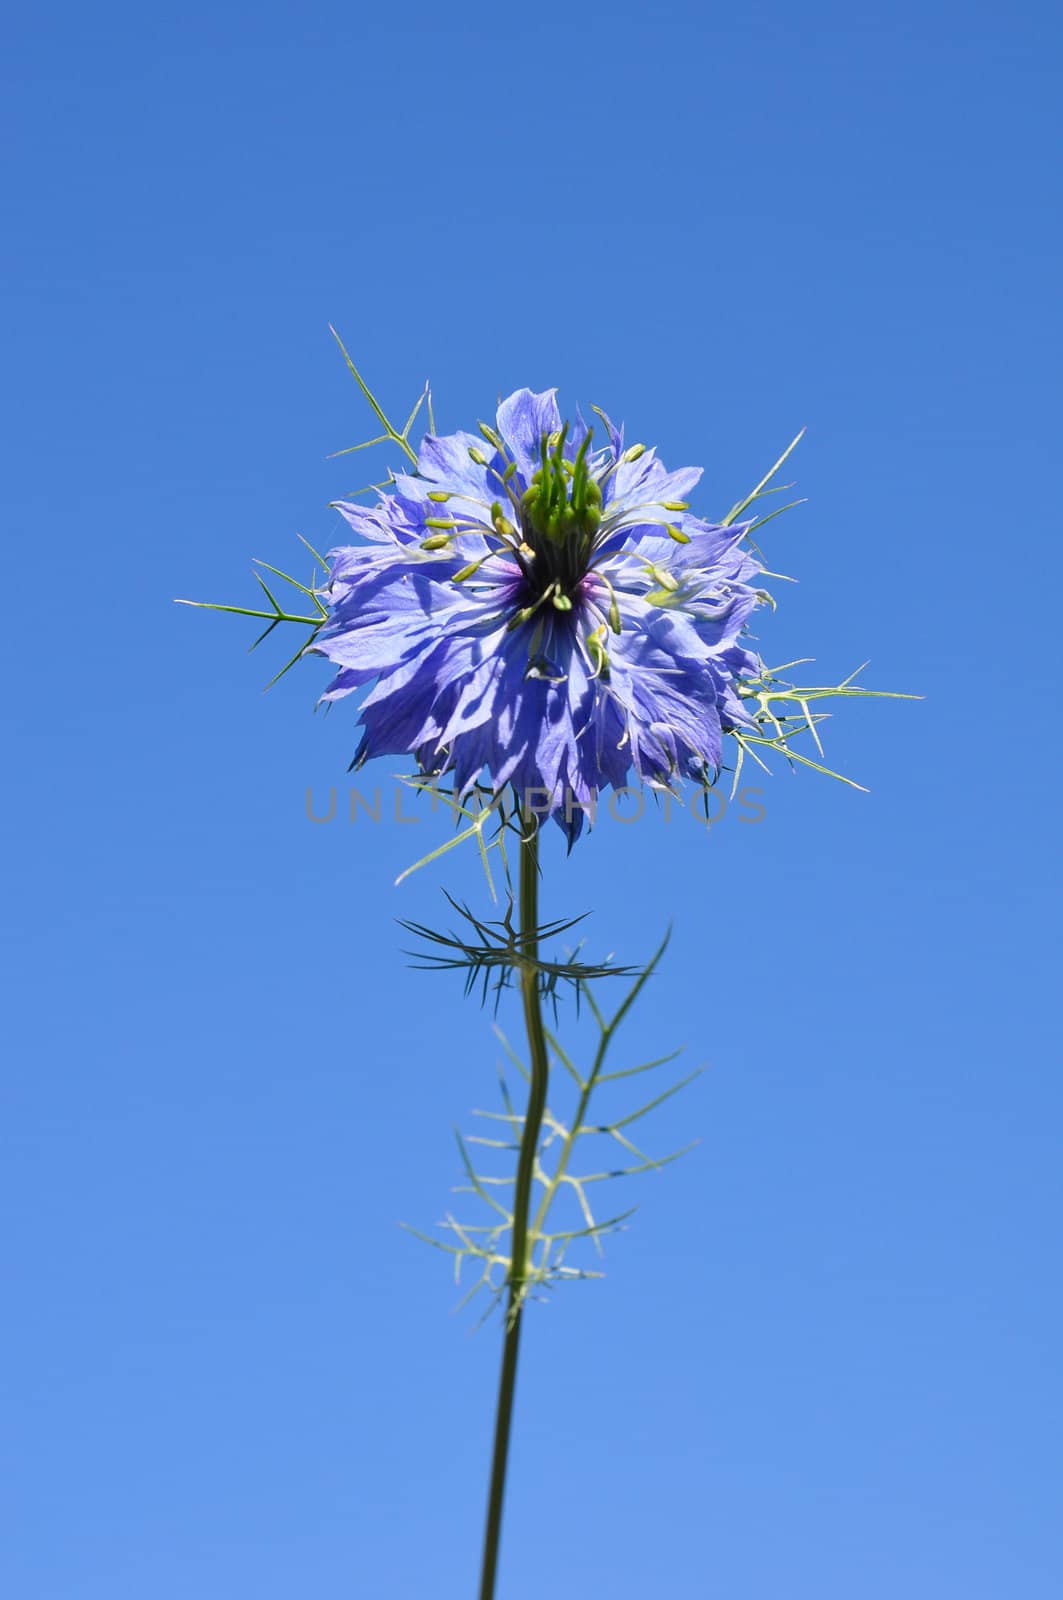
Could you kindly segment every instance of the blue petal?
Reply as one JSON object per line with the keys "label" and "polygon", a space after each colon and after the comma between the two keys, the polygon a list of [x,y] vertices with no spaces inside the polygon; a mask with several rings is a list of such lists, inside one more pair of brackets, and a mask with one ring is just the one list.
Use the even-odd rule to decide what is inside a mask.
{"label": "blue petal", "polygon": [[556,399],[556,388],[537,393],[525,388],[516,391],[499,404],[496,415],[497,429],[517,464],[526,487],[540,459],[540,443],[542,436],[560,429],[561,421]]}
{"label": "blue petal", "polygon": [[475,448],[481,455],[486,454],[484,442],[477,436],[462,432],[445,436],[425,435],[418,454],[418,473],[432,485],[461,492],[481,501],[495,497],[487,493],[487,473],[485,467],[476,463],[469,452]]}

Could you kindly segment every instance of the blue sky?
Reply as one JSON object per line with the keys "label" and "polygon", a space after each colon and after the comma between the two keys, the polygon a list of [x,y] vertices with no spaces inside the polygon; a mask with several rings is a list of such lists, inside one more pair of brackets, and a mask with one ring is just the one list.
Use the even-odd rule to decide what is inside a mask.
{"label": "blue sky", "polygon": [[490,1099],[498,1051],[489,1023],[452,981],[409,971],[396,918],[439,919],[442,887],[483,899],[475,860],[459,855],[394,889],[395,875],[435,838],[430,825],[309,824],[304,792],[346,785],[354,714],[311,715],[327,671],[309,663],[262,695],[282,647],[248,656],[245,624],[173,607],[173,595],[245,600],[252,555],[284,566],[338,531],[328,500],[380,474],[325,455],[366,435],[367,416],[326,332],[331,319],[396,412],[431,378],[441,427],[467,426],[522,383],[603,405],[675,463],[704,463],[703,509],[722,513],[806,423],[794,470],[809,504],[769,529],[773,562],[800,577],[759,631],[769,661],[812,654],[828,680],[871,658],[868,681],[926,699],[845,705],[829,726],[829,758],[872,789],[863,796],[807,773],[766,780],[764,822],[604,827],[566,863],[550,845],[544,912],[591,912],[591,948],[643,959],[671,920],[675,940],[625,1045],[629,1061],[681,1044],[708,1072],[657,1115],[653,1148],[700,1136],[697,1151],[626,1196],[641,1212],[609,1250],[604,1281],[573,1286],[530,1314],[500,1595],[663,1594],[721,1600],[1046,1600],[1059,1594],[1059,1078],[1052,1064],[1057,931],[1055,719],[1059,332],[1058,19],[1047,6],[580,7],[576,17],[493,7],[201,6],[42,5],[8,20],[4,58],[4,499],[13,577],[5,627],[8,781],[4,1376],[11,1465],[1,1575],[17,1600],[232,1600],[233,1595],[459,1600],[475,1587],[498,1333],[454,1316],[445,1263],[395,1227],[434,1222],[459,1176],[450,1127]]}

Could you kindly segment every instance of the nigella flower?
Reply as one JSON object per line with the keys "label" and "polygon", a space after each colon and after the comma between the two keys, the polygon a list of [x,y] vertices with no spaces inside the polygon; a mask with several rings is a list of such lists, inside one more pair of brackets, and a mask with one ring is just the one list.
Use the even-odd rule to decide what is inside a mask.
{"label": "nigella flower", "polygon": [[[464,973],[466,986],[501,1000],[511,983],[520,993],[527,1052],[509,1052],[529,1087],[521,1117],[503,1075],[501,1116],[515,1131],[508,1141],[457,1134],[467,1193],[488,1202],[485,1221],[445,1218],[441,1237],[418,1235],[453,1257],[457,1280],[469,1266],[476,1275],[462,1303],[483,1290],[503,1312],[503,1343],[479,1590],[482,1600],[495,1596],[518,1357],[525,1306],[544,1288],[589,1274],[567,1258],[579,1240],[599,1249],[630,1212],[597,1221],[585,1192],[590,1184],[660,1170],[684,1150],[647,1157],[623,1131],[692,1081],[685,1076],[608,1122],[596,1097],[600,1086],[673,1060],[667,1053],[624,1072],[603,1070],[617,1029],[650,979],[669,940],[640,968],[553,955],[546,949],[583,919],[540,917],[540,816],[553,815],[573,843],[602,788],[626,789],[631,781],[672,791],[688,780],[708,786],[721,768],[724,736],[732,738],[736,788],[747,752],[762,766],[757,746],[839,778],[819,761],[792,748],[793,734],[806,732],[820,749],[818,700],[883,694],[853,684],[859,669],[834,686],[787,684],[743,643],[763,570],[743,538],[790,504],[745,524],[734,520],[761,499],[798,440],[718,525],[691,514],[688,498],[701,469],[668,470],[643,444],[629,446],[602,411],[605,440],[597,445],[582,416],[563,426],[553,392],[517,391],[499,405],[495,426],[439,438],[431,430],[417,452],[409,439],[427,388],[400,430],[389,420],[336,335],[347,365],[384,432],[366,443],[398,446],[413,470],[391,476],[376,506],[336,503],[360,541],[331,551],[326,588],[260,563],[306,599],[283,607],[256,566],[262,597],[253,607],[185,601],[264,622],[256,646],[283,623],[311,631],[277,678],[310,651],[326,655],[338,669],[326,700],[364,690],[358,760],[412,754],[425,778],[451,777],[458,800],[485,785],[498,802],[512,785],[521,813],[499,815],[493,845],[515,832],[519,859],[503,917],[485,920],[448,893],[464,925],[458,932],[402,921],[418,941],[416,966]],[[555,1010],[566,987],[586,1005],[600,1036],[586,1076],[546,1029],[545,1005]],[[488,868],[482,826],[502,808],[493,803],[418,866],[476,832]],[[574,1186],[582,1225],[555,1222],[555,1200]],[[626,975],[633,980],[614,1007],[596,994]],[[570,1079],[571,1109],[558,1104],[550,1084]],[[581,1171],[586,1138],[609,1145]],[[511,1178],[496,1169],[504,1151],[516,1151]],[[479,1148],[488,1146],[493,1171],[477,1171]]]}
{"label": "nigella flower", "polygon": [[424,774],[451,775],[458,793],[480,781],[537,795],[536,810],[554,815],[573,841],[598,790],[635,783],[672,787],[682,778],[708,784],[721,766],[723,733],[751,725],[737,688],[742,679],[756,676],[760,663],[740,639],[760,595],[752,581],[761,568],[741,543],[750,523],[721,526],[692,515],[686,498],[702,475],[698,467],[668,471],[651,448],[631,446],[601,412],[608,443],[597,449],[583,417],[563,426],[553,390],[538,394],[523,388],[499,404],[495,428],[423,439],[415,475],[399,473],[374,507],[339,501],[336,506],[363,542],[331,551],[327,620],[312,644],[339,668],[324,697],[331,701],[372,683],[359,715],[364,731],[356,759],[412,753]]}

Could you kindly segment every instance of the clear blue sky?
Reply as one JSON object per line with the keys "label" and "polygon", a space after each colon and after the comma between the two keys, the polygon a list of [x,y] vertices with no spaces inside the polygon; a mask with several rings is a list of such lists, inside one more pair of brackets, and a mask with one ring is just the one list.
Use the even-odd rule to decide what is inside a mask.
{"label": "clear blue sky", "polygon": [[704,463],[704,510],[722,512],[805,423],[796,472],[810,505],[774,525],[773,560],[801,578],[760,633],[769,660],[812,654],[830,678],[871,657],[870,683],[924,692],[924,703],[847,705],[830,725],[829,756],[873,792],[777,774],[760,826],[604,828],[565,865],[551,846],[545,912],[593,910],[592,947],[642,958],[674,917],[673,951],[629,1038],[629,1059],[683,1042],[712,1069],[659,1116],[654,1148],[698,1133],[698,1151],[643,1186],[635,1226],[611,1246],[604,1282],[573,1286],[530,1316],[501,1598],[662,1595],[710,1600],[1054,1600],[1063,1590],[1060,1506],[1059,1078],[1051,1059],[1056,1018],[1059,326],[1058,21],[1048,5],[583,6],[570,15],[509,7],[210,6],[37,5],[8,18],[3,62],[6,625],[6,1131],[3,1362],[9,1465],[1,1578],[12,1600],[464,1600],[474,1591],[498,1337],[454,1316],[445,1263],[395,1227],[433,1223],[459,1174],[449,1127],[491,1096],[496,1050],[486,1018],[447,980],[409,972],[395,917],[437,918],[441,885],[483,898],[471,856],[392,887],[430,828],[307,823],[303,794],[345,781],[354,714],[311,715],[327,670],[311,663],[262,696],[282,649],[246,656],[247,625],[173,607],[171,596],[250,597],[249,557],[285,564],[338,527],[327,501],[379,472],[324,457],[365,434],[366,415],[326,333],[332,319],[396,410],[431,377],[442,426],[466,426],[521,383],[602,404],[676,463]]}

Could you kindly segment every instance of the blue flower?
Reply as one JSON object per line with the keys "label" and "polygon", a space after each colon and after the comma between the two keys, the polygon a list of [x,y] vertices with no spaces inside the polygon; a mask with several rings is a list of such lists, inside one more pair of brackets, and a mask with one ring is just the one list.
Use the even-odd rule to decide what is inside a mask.
{"label": "blue flower", "polygon": [[752,583],[761,568],[741,543],[751,524],[717,525],[691,515],[686,498],[702,476],[697,467],[668,472],[652,448],[624,445],[623,433],[600,412],[608,443],[597,449],[583,417],[563,427],[553,390],[538,394],[522,388],[499,404],[495,428],[423,439],[415,474],[399,473],[374,507],[339,501],[337,507],[361,541],[329,552],[328,619],[312,645],[339,668],[324,697],[331,701],[372,684],[359,713],[364,733],[355,761],[412,752],[422,773],[451,776],[459,793],[479,781],[536,795],[535,809],[555,816],[573,841],[598,790],[636,783],[672,788],[681,778],[710,783],[721,766],[723,733],[752,725],[737,689],[741,679],[755,677],[761,663],[739,640],[760,595]]}

